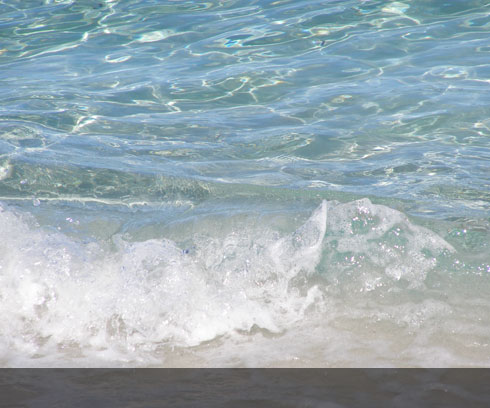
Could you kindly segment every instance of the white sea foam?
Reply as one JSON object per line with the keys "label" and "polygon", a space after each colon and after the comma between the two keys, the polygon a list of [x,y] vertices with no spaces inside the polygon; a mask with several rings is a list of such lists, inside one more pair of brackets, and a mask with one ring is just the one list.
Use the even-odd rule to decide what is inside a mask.
{"label": "white sea foam", "polygon": [[[329,236],[327,242],[336,250],[327,252],[330,262],[336,264],[338,273],[353,268],[363,268],[365,289],[369,290],[372,286],[373,281],[379,281],[387,277],[397,281],[402,279],[406,281],[412,286],[416,286],[424,281],[428,272],[436,266],[436,258],[442,252],[454,252],[454,248],[439,236],[426,228],[414,224],[402,213],[386,206],[373,204],[367,199],[362,199],[354,202],[344,204],[332,203],[328,225]],[[372,277],[365,279],[370,272]],[[378,274],[381,269],[385,274]]]}
{"label": "white sea foam", "polygon": [[[288,283],[292,276],[304,271],[312,273],[321,254],[321,243],[325,232],[326,206],[324,202],[310,219],[292,235],[275,241],[272,236],[261,238],[235,233],[222,239],[210,238],[195,243],[192,254],[167,239],[127,242],[120,235],[113,238],[114,251],[107,251],[100,243],[82,244],[59,233],[49,232],[34,226],[33,221],[9,211],[1,212],[0,224],[4,239],[1,245],[2,263],[1,267],[2,339],[5,349],[26,355],[44,354],[46,350],[65,349],[82,353],[87,349],[120,353],[134,352],[134,357],[165,344],[188,347],[240,330],[249,332],[254,326],[278,333],[300,318],[309,304],[315,301],[316,288],[311,288],[306,297],[289,290]],[[290,259],[286,263],[280,256]]]}
{"label": "white sea foam", "polygon": [[[206,234],[197,231],[184,246],[166,238],[135,242],[118,234],[109,242],[81,242],[68,236],[39,227],[31,217],[4,208],[0,214],[0,227],[3,239],[0,244],[0,351],[3,365],[89,365],[148,364],[201,365],[262,363],[243,354],[241,363],[233,359],[233,354],[240,355],[233,345],[241,344],[248,338],[253,342],[245,348],[251,349],[260,332],[258,343],[263,351],[282,341],[264,346],[267,336],[288,340],[304,324],[310,325],[307,332],[300,331],[302,340],[320,346],[324,335],[341,342],[324,348],[339,355],[342,343],[357,331],[348,325],[341,330],[335,329],[339,316],[357,321],[376,315],[376,319],[416,330],[419,323],[448,312],[448,305],[426,299],[427,307],[414,316],[409,302],[400,308],[394,304],[382,306],[376,311],[341,304],[335,294],[338,287],[369,292],[380,288],[397,289],[396,284],[404,280],[414,287],[420,287],[441,253],[455,250],[434,232],[413,224],[400,212],[364,199],[350,203],[322,202],[307,220],[291,233],[280,233],[267,224],[260,227],[243,225],[225,233],[210,231]],[[196,364],[163,351],[176,348],[189,351],[210,341],[215,341],[211,351]],[[288,353],[305,351],[305,344],[292,344]],[[216,356],[220,349],[230,351],[228,357]],[[327,365],[325,353],[317,350],[323,361]],[[280,358],[271,351],[272,362]]]}

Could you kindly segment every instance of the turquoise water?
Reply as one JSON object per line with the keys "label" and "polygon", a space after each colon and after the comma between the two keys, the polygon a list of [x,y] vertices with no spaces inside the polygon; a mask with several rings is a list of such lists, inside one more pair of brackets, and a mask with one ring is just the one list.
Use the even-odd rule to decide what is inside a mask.
{"label": "turquoise water", "polygon": [[20,1],[0,1],[0,363],[12,366],[489,366],[490,288],[490,1],[445,1],[237,1],[53,0]]}

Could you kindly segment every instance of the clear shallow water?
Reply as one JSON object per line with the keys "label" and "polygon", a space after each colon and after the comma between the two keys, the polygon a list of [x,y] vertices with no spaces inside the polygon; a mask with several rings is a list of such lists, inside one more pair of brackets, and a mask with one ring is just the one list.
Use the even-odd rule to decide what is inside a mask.
{"label": "clear shallow water", "polygon": [[278,1],[274,2],[96,1],[7,1],[0,5],[0,232],[0,349],[2,365],[331,366],[488,366],[490,288],[490,8],[488,1]]}

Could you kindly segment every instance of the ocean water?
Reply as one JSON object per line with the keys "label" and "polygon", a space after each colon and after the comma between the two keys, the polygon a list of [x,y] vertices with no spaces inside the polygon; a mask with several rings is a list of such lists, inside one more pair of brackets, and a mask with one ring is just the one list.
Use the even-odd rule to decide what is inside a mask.
{"label": "ocean water", "polygon": [[490,2],[482,0],[289,0],[166,1],[148,0],[2,0],[0,6],[0,366],[318,367],[490,366]]}

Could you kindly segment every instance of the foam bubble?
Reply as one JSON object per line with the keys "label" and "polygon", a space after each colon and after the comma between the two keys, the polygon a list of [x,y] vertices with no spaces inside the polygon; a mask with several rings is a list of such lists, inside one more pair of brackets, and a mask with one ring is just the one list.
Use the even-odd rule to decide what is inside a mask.
{"label": "foam bubble", "polygon": [[[430,321],[434,321],[453,311],[442,299],[431,299],[431,292],[424,288],[427,275],[454,251],[453,247],[432,231],[414,224],[401,212],[363,199],[348,203],[322,202],[302,225],[288,233],[266,222],[251,223],[247,217],[236,223],[221,217],[224,228],[199,218],[194,226],[178,227],[187,235],[183,241],[161,238],[135,242],[125,235],[115,235],[108,241],[81,241],[39,226],[33,218],[7,208],[0,211],[0,229],[4,238],[0,243],[0,348],[3,365],[108,364],[185,364],[185,357],[179,362],[171,351],[176,347],[186,356],[200,350],[204,366],[219,361],[230,363],[238,349],[234,346],[250,342],[248,349],[261,355],[280,343],[288,354],[312,352],[301,345],[309,342],[316,347],[315,355],[326,364],[332,353],[339,356],[344,352],[344,360],[360,358],[353,346],[365,333],[357,328],[359,322],[375,320],[369,327],[396,327],[414,332]],[[390,336],[388,328],[385,337],[376,342],[365,340],[365,346],[373,348],[361,358],[368,358],[377,347],[376,355],[382,355]],[[375,304],[368,308],[358,304],[361,294]],[[424,332],[417,344],[419,348],[431,337]],[[219,350],[229,350],[226,359],[221,359]],[[330,338],[339,344],[323,344],[325,338]],[[410,297],[414,293],[425,300],[419,302]],[[271,352],[276,362],[281,357]],[[295,222],[286,214],[289,223]]]}
{"label": "foam bubble", "polygon": [[257,239],[250,230],[240,235],[235,233],[223,238],[198,237],[192,253],[181,248],[173,241],[166,239],[130,242],[117,235],[113,240],[114,250],[109,252],[97,243],[83,244],[58,233],[50,233],[32,226],[33,221],[12,212],[3,212],[0,220],[2,229],[10,239],[2,242],[2,295],[4,309],[2,326],[10,335],[2,339],[10,348],[32,355],[54,348],[71,351],[98,350],[101,354],[134,353],[133,357],[153,351],[165,344],[187,347],[240,331],[247,332],[256,327],[273,332],[281,332],[301,317],[306,309],[316,298],[315,289],[310,288],[307,297],[289,289],[288,284],[292,277],[304,271],[312,274],[321,253],[321,243],[325,232],[326,206],[324,202],[306,223],[291,235],[279,239],[271,232]]}
{"label": "foam bubble", "polygon": [[453,247],[435,233],[423,227],[413,224],[403,213],[382,205],[374,205],[367,199],[362,199],[351,203],[341,204],[331,202],[330,216],[328,222],[328,236],[326,240],[329,249],[324,252],[329,264],[334,267],[337,274],[357,269],[363,272],[364,290],[371,290],[382,280],[388,277],[396,281],[405,280],[413,287],[422,283],[425,279],[428,272],[437,265],[437,257],[442,254],[455,251]]}

